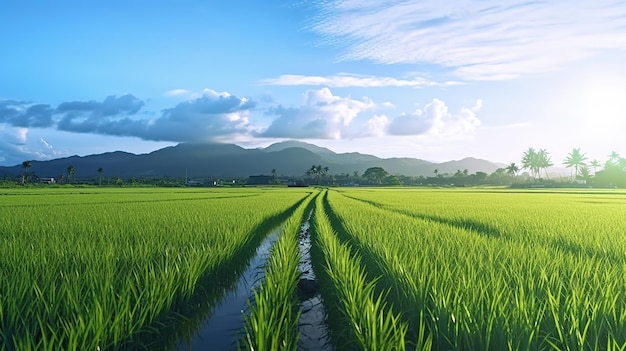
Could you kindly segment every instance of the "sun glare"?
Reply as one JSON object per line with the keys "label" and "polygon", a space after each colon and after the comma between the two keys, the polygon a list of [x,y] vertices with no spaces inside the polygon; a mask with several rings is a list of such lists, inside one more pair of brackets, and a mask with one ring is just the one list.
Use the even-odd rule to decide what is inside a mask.
{"label": "sun glare", "polygon": [[599,134],[598,137],[613,135],[623,130],[626,125],[626,86],[617,84],[611,81],[590,81],[581,88],[578,102],[573,102],[580,106],[580,112],[578,120],[581,126],[585,131]]}

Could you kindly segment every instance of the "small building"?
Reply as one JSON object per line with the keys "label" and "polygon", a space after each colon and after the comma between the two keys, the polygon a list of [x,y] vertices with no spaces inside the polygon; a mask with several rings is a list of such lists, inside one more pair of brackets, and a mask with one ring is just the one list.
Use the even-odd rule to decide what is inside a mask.
{"label": "small building", "polygon": [[40,183],[51,184],[55,184],[56,182],[54,177],[43,177],[39,179],[40,181]]}

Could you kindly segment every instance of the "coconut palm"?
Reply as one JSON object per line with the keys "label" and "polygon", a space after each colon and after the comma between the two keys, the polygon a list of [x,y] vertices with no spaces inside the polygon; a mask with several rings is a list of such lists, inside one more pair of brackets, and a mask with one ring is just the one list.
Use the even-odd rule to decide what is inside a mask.
{"label": "coconut palm", "polygon": [[329,170],[330,170],[328,166],[324,166],[322,171],[323,171],[322,175],[326,177],[327,184],[330,184],[330,179]]}
{"label": "coconut palm", "polygon": [[68,180],[68,182],[71,178],[73,182],[74,181],[75,169],[76,168],[72,165],[71,165],[67,167]]}
{"label": "coconut palm", "polygon": [[99,186],[101,186],[102,180],[102,175],[104,171],[105,170],[101,167],[99,167],[97,171],[99,175]]}
{"label": "coconut palm", "polygon": [[549,177],[547,170],[550,167],[554,165],[551,161],[551,158],[549,154],[546,149],[540,149],[538,153],[537,154],[537,165],[539,169],[543,169],[545,174],[546,178],[550,178]]}
{"label": "coconut palm", "polygon": [[616,151],[612,151],[609,156],[610,159],[608,160],[614,165],[618,165],[621,157],[620,156]]}
{"label": "coconut palm", "polygon": [[22,185],[24,185],[29,176],[30,170],[30,169],[32,166],[32,161],[25,161],[23,162],[22,163],[23,172],[22,179]]}
{"label": "coconut palm", "polygon": [[580,148],[573,148],[571,152],[567,156],[563,163],[567,168],[574,167],[575,171],[574,177],[579,176],[579,168],[586,165],[585,161],[587,158],[585,154],[581,153]]}
{"label": "coconut palm", "polygon": [[539,168],[538,155],[537,151],[533,148],[529,147],[524,153],[522,157],[522,168],[530,171],[531,175],[535,179],[539,177]]}
{"label": "coconut palm", "polygon": [[516,163],[512,162],[514,163],[509,164],[505,169],[508,174],[513,176],[514,177],[516,176],[520,169],[519,168],[516,164]]}
{"label": "coconut palm", "polygon": [[591,179],[591,175],[588,166],[584,165],[580,168],[580,174],[581,178],[585,180],[585,182],[589,182]]}
{"label": "coconut palm", "polygon": [[600,164],[597,159],[595,159],[591,161],[590,165],[593,169],[594,170],[594,174],[597,173],[597,168],[600,167]]}

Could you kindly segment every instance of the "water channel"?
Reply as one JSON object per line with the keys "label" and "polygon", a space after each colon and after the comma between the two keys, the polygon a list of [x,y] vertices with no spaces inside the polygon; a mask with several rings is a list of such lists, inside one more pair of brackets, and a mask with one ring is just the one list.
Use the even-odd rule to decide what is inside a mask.
{"label": "water channel", "polygon": [[[254,289],[258,288],[264,277],[265,266],[274,245],[283,226],[281,226],[270,233],[261,243],[236,283],[224,293],[222,297],[214,306],[207,320],[201,323],[195,332],[178,343],[174,349],[178,351],[224,350],[236,350],[238,341],[244,337],[244,315],[248,310],[248,301],[252,298]],[[299,323],[300,338],[298,346],[300,350],[318,350],[325,351],[334,350],[330,340],[326,323],[326,314],[316,278],[312,266],[310,251],[311,244],[309,219],[301,225],[298,236],[301,259],[299,263],[300,280],[298,284],[298,294],[300,298],[301,313]]]}
{"label": "water channel", "polygon": [[179,343],[175,349],[179,351],[230,350],[236,350],[238,340],[243,336],[244,314],[248,308],[247,301],[252,295],[253,290],[259,286],[263,277],[265,264],[282,228],[279,227],[267,236],[261,243],[234,287],[225,293],[222,298],[215,306],[209,318],[201,324],[197,331],[189,338]]}
{"label": "water channel", "polygon": [[299,234],[299,243],[301,258],[299,263],[300,281],[298,285],[299,289],[301,312],[299,323],[300,338],[299,341],[299,349],[312,351],[317,350],[327,351],[334,350],[330,339],[326,322],[326,313],[321,296],[315,274],[313,270],[310,249],[311,251],[310,224],[309,222],[311,214],[306,222],[302,224]]}

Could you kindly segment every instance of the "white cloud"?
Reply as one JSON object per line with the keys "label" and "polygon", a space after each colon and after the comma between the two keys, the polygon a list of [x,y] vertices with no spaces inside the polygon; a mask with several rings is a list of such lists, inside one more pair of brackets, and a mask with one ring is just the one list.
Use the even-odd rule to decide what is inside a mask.
{"label": "white cloud", "polygon": [[183,99],[187,99],[188,100],[200,98],[203,94],[186,89],[172,89],[174,90],[167,91],[163,93],[163,96],[171,98]]}
{"label": "white cloud", "polygon": [[278,116],[266,130],[258,136],[264,137],[328,139],[340,139],[352,136],[352,122],[362,112],[372,108],[376,105],[367,98],[357,100],[333,95],[329,88],[323,88],[318,90],[309,90],[304,95],[305,101],[303,106],[292,108],[287,108],[280,106],[272,109],[270,113]]}
{"label": "white cloud", "polygon": [[9,165],[15,165],[27,160],[44,160],[67,155],[67,153],[56,150],[43,138],[39,138],[38,142],[31,140],[34,138],[29,138],[29,129],[20,127],[16,128],[0,124],[0,162]]}
{"label": "white cloud", "polygon": [[182,142],[214,141],[227,136],[249,133],[248,126],[248,112],[256,104],[245,97],[240,98],[225,92],[219,92],[209,89],[205,89],[201,97],[182,102],[171,108],[163,110],[161,116],[154,118],[138,117],[137,114],[144,103],[130,94],[119,97],[111,96],[105,99],[102,103],[93,101],[85,102],[68,102],[60,104],[56,111],[60,118],[57,125],[58,130],[73,132],[120,136],[131,136],[140,138],[144,140]]}
{"label": "white cloud", "polygon": [[317,90],[309,90],[304,95],[305,100],[303,106],[290,108],[279,106],[270,110],[271,114],[278,116],[267,129],[256,135],[265,138],[297,138],[320,139],[351,139],[369,137],[394,136],[427,136],[432,139],[444,139],[460,138],[472,135],[481,124],[475,113],[482,107],[482,100],[477,100],[473,107],[462,107],[458,113],[451,113],[445,103],[438,99],[434,99],[423,107],[410,114],[403,114],[391,120],[386,114],[376,114],[370,117],[364,113],[382,105],[377,104],[366,98],[359,100],[334,95],[328,87]]}
{"label": "white cloud", "polygon": [[316,86],[337,87],[341,88],[348,87],[410,87],[417,88],[429,86],[445,86],[459,84],[458,82],[452,82],[438,83],[421,77],[408,79],[399,79],[388,77],[367,76],[350,74],[343,74],[332,76],[316,76],[294,75],[283,75],[276,78],[266,79],[261,82],[270,85],[296,86],[305,85]]}
{"label": "white cloud", "polygon": [[482,101],[478,100],[473,108],[467,108],[463,107],[459,113],[455,114],[448,111],[448,107],[442,100],[434,99],[422,109],[419,109],[409,115],[405,114],[397,117],[390,122],[387,129],[388,134],[393,135],[428,135],[448,138],[452,138],[472,135],[481,124],[480,120],[477,118],[476,113],[482,106]]}
{"label": "white cloud", "polygon": [[185,96],[191,94],[192,94],[192,92],[188,90],[184,89],[174,89],[163,93],[164,96],[171,97]]}
{"label": "white cloud", "polygon": [[363,135],[364,136],[379,137],[385,135],[390,122],[386,115],[375,115],[367,121]]}
{"label": "white cloud", "polygon": [[45,139],[41,138],[40,137],[40,141],[43,146],[47,149],[51,149],[50,150],[54,148],[52,145],[48,143]]}
{"label": "white cloud", "polygon": [[536,1],[514,0],[505,1],[495,0],[474,1],[470,0],[417,1],[409,0],[370,1],[366,0],[326,0],[317,2],[320,12],[315,18],[311,29],[323,36],[322,42],[346,48],[340,59],[351,60],[369,60],[384,64],[407,63],[428,63],[450,68],[460,78],[472,80],[496,80],[516,78],[520,76],[559,69],[568,64],[611,51],[626,51],[626,2],[611,0]]}
{"label": "white cloud", "polygon": [[15,139],[17,144],[22,144],[26,143],[27,140],[28,128],[16,128],[15,131]]}

